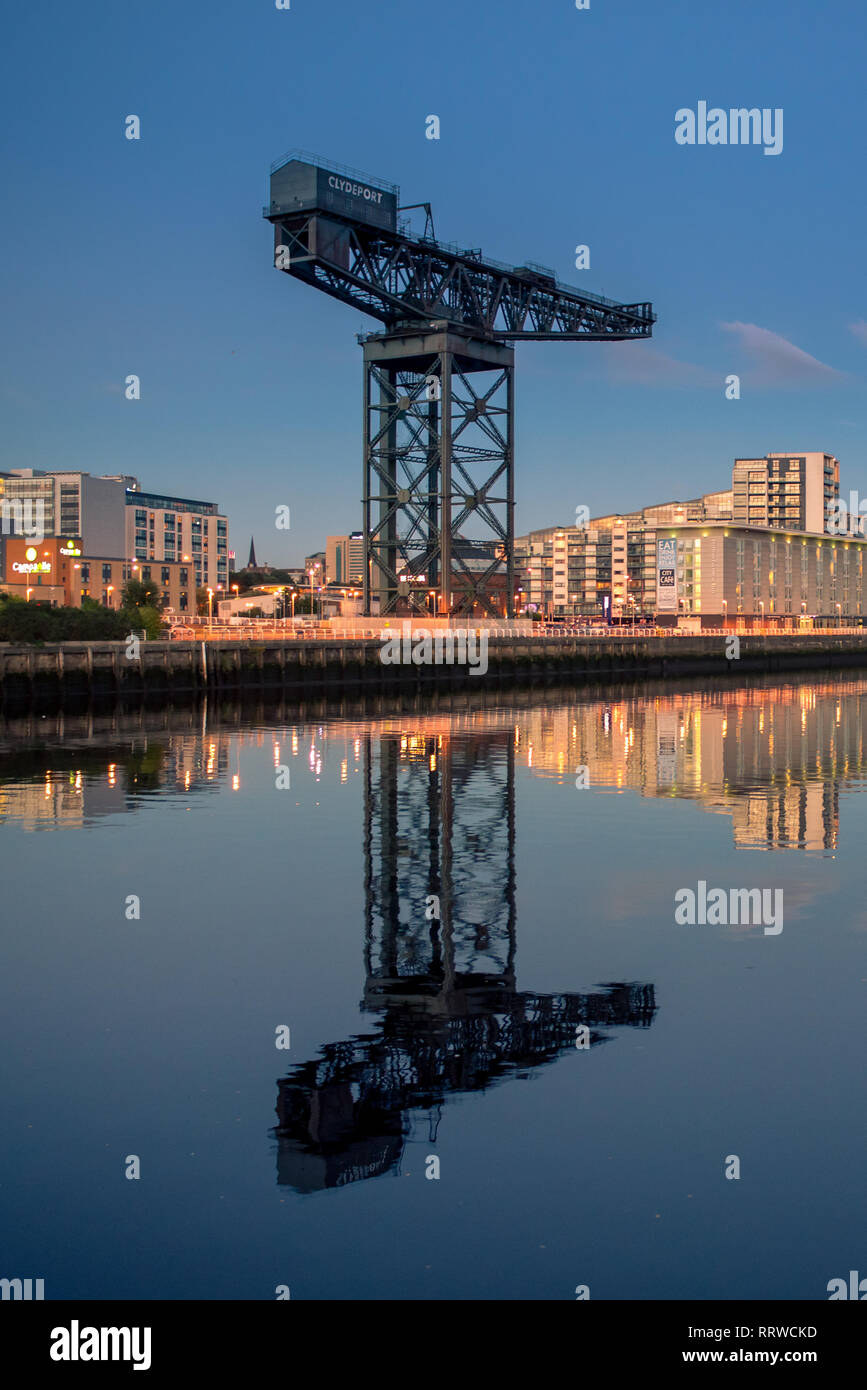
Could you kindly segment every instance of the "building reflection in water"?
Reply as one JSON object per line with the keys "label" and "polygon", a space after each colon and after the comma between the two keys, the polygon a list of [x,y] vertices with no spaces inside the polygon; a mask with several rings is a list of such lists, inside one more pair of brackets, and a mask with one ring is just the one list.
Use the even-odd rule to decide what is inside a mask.
{"label": "building reflection in water", "polygon": [[[382,715],[359,702],[355,718],[325,701],[311,711],[274,707],[260,712],[183,710],[128,715],[32,717],[0,725],[0,823],[31,830],[86,826],[104,815],[138,810],[145,800],[243,792],[242,758],[247,749],[267,749],[275,767],[290,764],[293,784],[338,777],[341,787],[362,780],[365,848],[363,1008],[377,1018],[372,1032],[329,1045],[278,1083],[278,1180],[307,1191],[392,1169],[399,1160],[414,1113],[435,1114],[445,1099],[547,1063],[574,1046],[576,1025],[587,1024],[597,1045],[614,1025],[649,1026],[656,1009],[652,985],[620,983],[599,986],[590,994],[542,996],[518,991],[515,976],[515,784],[518,777],[548,778],[569,786],[579,765],[589,769],[590,793],[691,799],[704,810],[729,816],[736,847],[833,853],[838,843],[841,795],[865,789],[867,681],[846,676],[807,684],[770,680],[736,688],[717,681],[703,690],[653,686],[595,692],[502,692],[455,697],[445,712]],[[439,917],[426,910],[438,898]]]}
{"label": "building reflection in water", "polygon": [[[245,727],[240,711],[208,720],[206,712],[191,710],[96,719],[92,716],[18,719],[0,725],[0,820],[32,830],[87,824],[89,818],[135,809],[141,796],[242,789],[240,759],[245,748],[273,743],[275,765],[305,759],[316,782],[337,753],[341,785],[361,771],[361,745],[372,732],[399,735],[401,761],[417,756],[438,758],[442,740],[462,734],[506,739],[505,728],[512,730],[516,770],[563,783],[574,781],[577,766],[588,767],[591,791],[693,799],[705,810],[730,816],[736,846],[832,853],[838,844],[840,792],[863,790],[867,765],[867,681],[843,677],[816,684],[783,683],[736,687],[717,683],[705,690],[623,688],[603,696],[564,691],[515,692],[455,701],[455,708],[440,716],[347,718],[323,701],[321,724],[299,716],[297,708],[262,708],[260,728]],[[480,852],[474,859],[479,899],[494,857]],[[482,825],[490,808],[477,791],[474,804]],[[473,843],[474,825],[466,824],[466,854]],[[418,931],[418,923],[407,923],[407,939]],[[447,803],[450,789],[443,779],[442,794]]]}
{"label": "building reflection in water", "polygon": [[698,801],[705,810],[730,816],[735,846],[768,850],[793,848],[822,853],[837,849],[840,791],[862,789],[866,771],[867,684],[862,680],[843,680],[819,684],[729,689],[721,684],[707,691],[623,698],[533,712],[516,727],[521,762],[537,775],[563,778],[578,765],[588,767],[591,788],[619,792],[631,789],[644,796],[688,798]]}
{"label": "building reflection in water", "polygon": [[452,718],[408,721],[407,732],[363,735],[365,886],[365,984],[362,1008],[379,1016],[375,1031],[325,1046],[317,1059],[297,1066],[278,1084],[277,1181],[303,1193],[343,1185],[397,1169],[415,1112],[428,1112],[431,1144],[435,1141],[440,1107],[451,1095],[482,1090],[511,1074],[526,1074],[575,1047],[578,1025],[587,1025],[590,1047],[604,1041],[614,1026],[649,1027],[656,1011],[653,985],[633,983],[604,984],[592,993],[548,995],[517,990],[515,976],[515,743],[512,724],[501,715],[487,732],[456,734]]}

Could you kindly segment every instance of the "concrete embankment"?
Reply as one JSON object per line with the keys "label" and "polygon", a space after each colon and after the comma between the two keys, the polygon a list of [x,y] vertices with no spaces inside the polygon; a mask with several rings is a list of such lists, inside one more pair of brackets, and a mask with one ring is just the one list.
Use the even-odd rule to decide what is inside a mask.
{"label": "concrete embankment", "polygon": [[507,636],[488,639],[486,672],[483,645],[468,654],[477,664],[383,664],[381,640],[367,638],[272,641],[142,642],[138,656],[130,660],[126,642],[78,642],[25,646],[0,643],[0,701],[4,710],[79,707],[90,702],[196,699],[208,693],[224,696],[281,692],[299,694],[349,689],[407,691],[430,689],[497,688],[524,685],[717,675],[736,678],[746,673],[824,670],[867,665],[867,630],[864,637],[813,633],[783,636],[741,635],[738,659],[727,656],[727,638],[721,635],[703,636],[606,638]]}

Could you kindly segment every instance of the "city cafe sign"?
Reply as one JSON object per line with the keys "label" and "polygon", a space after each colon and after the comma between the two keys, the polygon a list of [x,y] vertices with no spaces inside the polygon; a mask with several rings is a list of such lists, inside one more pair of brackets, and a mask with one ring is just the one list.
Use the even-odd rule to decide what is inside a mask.
{"label": "city cafe sign", "polygon": [[25,562],[14,562],[12,566],[13,572],[24,574],[45,573],[50,573],[52,568],[49,560],[38,561],[37,557],[38,553],[35,547],[29,546],[25,551]]}
{"label": "city cafe sign", "polygon": [[60,546],[60,554],[64,556],[81,557],[81,548],[72,540],[68,540],[66,543]]}

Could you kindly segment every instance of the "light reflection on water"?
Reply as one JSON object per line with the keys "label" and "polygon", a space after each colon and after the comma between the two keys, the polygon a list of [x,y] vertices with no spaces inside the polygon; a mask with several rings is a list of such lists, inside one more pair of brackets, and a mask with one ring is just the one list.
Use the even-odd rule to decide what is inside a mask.
{"label": "light reflection on water", "polygon": [[[823,1297],[824,1283],[858,1253],[847,1244],[864,1123],[846,1100],[861,1074],[848,1052],[863,1005],[862,917],[858,900],[867,682],[844,677],[802,686],[772,680],[694,690],[654,687],[454,701],[451,708],[194,710],[9,722],[1,731],[0,813],[8,889],[25,900],[39,943],[9,947],[5,1042],[28,1059],[13,1083],[12,1114],[25,1113],[55,1064],[49,1019],[63,1028],[66,1101],[76,1177],[61,1185],[55,1213],[86,1260],[60,1253],[22,1175],[10,1239],[20,1264],[48,1272],[58,1297],[148,1297],[159,1266],[162,1297],[262,1297],[274,1265],[298,1297],[569,1297],[570,1281],[595,1283],[600,1297],[733,1297],[798,1297]],[[185,1214],[176,1274],[168,1276],[145,1243],[117,1276],[128,1194],[105,1194],[102,1149],[133,1144],[110,1110],[109,1097],[150,1138],[149,1163],[165,1167],[151,1198],[165,1223]],[[672,895],[700,878],[728,885],[782,885],[787,899],[786,931],[772,943],[759,932],[673,926]],[[780,1201],[804,1164],[824,1162],[816,1128],[803,1133],[803,1108],[819,1110],[837,1162],[816,1173],[809,1216]],[[121,998],[136,1015],[134,1053],[93,1052],[95,1018],[122,1029]],[[218,1018],[227,1074],[198,1087],[199,1036]],[[795,1058],[783,1045],[808,1008],[825,1020],[825,1039]],[[118,946],[117,904],[129,890],[142,896],[142,925],[130,947]],[[20,1133],[12,1123],[8,1160],[50,1165],[49,1139]],[[223,1147],[217,1178],[207,1163],[182,1172],[174,1147],[198,1154],[202,1130]],[[719,1179],[724,1154],[744,1150],[751,1180],[740,1188]],[[790,1251],[743,1259],[758,1221]],[[291,1024],[291,1049],[263,1055],[249,1040]],[[104,1229],[81,1236],[81,1187],[96,1204]],[[757,1055],[798,1106],[756,1084]],[[216,1223],[224,1259],[203,1267],[198,1254]],[[226,1192],[246,1202],[248,1226],[227,1225]],[[322,1206],[316,1194],[352,1188],[352,1207]],[[135,1101],[142,1088],[168,1094],[167,1114]],[[366,1264],[346,1249],[361,1227],[370,1235]],[[469,1221],[484,1253],[460,1263]],[[294,1211],[291,1227],[274,1222],[274,1175],[279,1206]],[[432,1156],[443,1162],[438,1183],[421,1176]],[[75,971],[75,949],[89,951],[90,972]],[[375,1180],[389,1174],[406,1182],[384,1190]],[[667,1238],[652,1228],[666,1208]]]}

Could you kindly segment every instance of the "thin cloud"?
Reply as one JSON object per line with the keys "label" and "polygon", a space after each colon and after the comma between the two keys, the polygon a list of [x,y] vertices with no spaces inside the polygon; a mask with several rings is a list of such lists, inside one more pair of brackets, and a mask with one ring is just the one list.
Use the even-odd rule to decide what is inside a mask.
{"label": "thin cloud", "polygon": [[756,381],[764,384],[783,385],[804,385],[829,383],[843,377],[843,373],[823,363],[780,335],[754,324],[738,322],[720,324],[724,330],[739,336],[741,348],[757,363]]}
{"label": "thin cloud", "polygon": [[851,333],[862,342],[867,344],[867,321],[860,320],[848,326]]}
{"label": "thin cloud", "polygon": [[625,341],[601,345],[601,352],[608,376],[615,381],[624,381],[652,386],[669,387],[692,387],[718,384],[719,376],[704,368],[672,358],[649,343]]}

